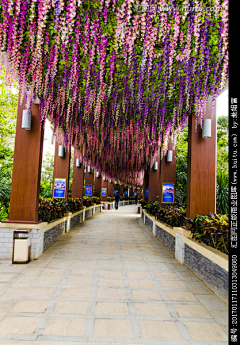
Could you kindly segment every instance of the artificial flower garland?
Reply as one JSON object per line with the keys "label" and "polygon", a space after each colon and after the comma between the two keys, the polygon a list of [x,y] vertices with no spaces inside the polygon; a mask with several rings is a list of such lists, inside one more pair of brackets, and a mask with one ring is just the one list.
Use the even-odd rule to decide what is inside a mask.
{"label": "artificial flower garland", "polygon": [[143,176],[147,166],[152,165],[160,146],[162,155],[166,153],[169,138],[176,140],[176,135],[185,125],[187,117],[194,113],[201,123],[208,98],[211,94],[214,101],[225,84],[228,72],[228,0],[222,0],[151,0],[147,1],[119,0],[2,0],[0,10],[0,36],[1,62],[5,64],[9,77],[18,81],[22,102],[26,93],[26,108],[30,108],[33,97],[40,97],[41,120],[43,125],[47,116],[54,127],[55,134],[62,137],[66,146],[70,143],[80,150],[80,158],[110,178],[119,178],[123,183],[141,185]]}

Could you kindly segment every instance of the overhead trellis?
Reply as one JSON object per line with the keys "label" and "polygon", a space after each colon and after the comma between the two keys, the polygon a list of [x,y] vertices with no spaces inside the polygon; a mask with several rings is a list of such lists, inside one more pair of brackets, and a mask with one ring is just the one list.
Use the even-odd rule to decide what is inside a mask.
{"label": "overhead trellis", "polygon": [[185,124],[188,115],[195,113],[201,123],[209,95],[215,100],[220,91],[224,86],[228,72],[228,0],[214,0],[168,0],[133,1],[128,0],[1,0],[0,9],[0,38],[1,58],[11,78],[18,80],[21,95],[27,94],[26,108],[30,107],[33,98],[38,97],[41,101],[40,107],[43,124],[47,116],[53,125],[55,134],[63,136],[66,145],[70,143],[81,150],[81,159],[111,178],[119,177],[121,171],[121,182],[141,184],[144,169],[153,164],[158,148],[165,155],[169,139],[175,140],[176,134]]}

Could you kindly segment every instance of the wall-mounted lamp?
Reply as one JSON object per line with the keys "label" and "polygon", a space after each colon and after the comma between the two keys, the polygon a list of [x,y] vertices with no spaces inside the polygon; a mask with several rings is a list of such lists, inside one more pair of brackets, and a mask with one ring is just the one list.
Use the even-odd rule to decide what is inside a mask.
{"label": "wall-mounted lamp", "polygon": [[96,176],[98,179],[100,175],[98,171],[96,172]]}
{"label": "wall-mounted lamp", "polygon": [[158,161],[154,162],[154,164],[153,168],[155,171],[158,170],[158,162],[156,162]]}
{"label": "wall-mounted lamp", "polygon": [[104,175],[103,180],[106,181],[106,177]]}
{"label": "wall-mounted lamp", "polygon": [[33,103],[39,105],[41,102],[39,98],[37,97],[35,98],[33,98],[32,101]]}
{"label": "wall-mounted lamp", "polygon": [[63,159],[64,155],[64,146],[63,145],[59,145],[58,148],[58,157],[62,157]]}
{"label": "wall-mounted lamp", "polygon": [[88,166],[88,173],[91,173],[91,166]]}
{"label": "wall-mounted lamp", "polygon": [[202,134],[202,138],[206,139],[207,138],[211,138],[211,119],[204,119],[203,122]]}
{"label": "wall-mounted lamp", "polygon": [[80,168],[81,166],[80,159],[78,158],[76,158],[76,167]]}
{"label": "wall-mounted lamp", "polygon": [[31,130],[31,122],[32,112],[29,110],[25,109],[24,111],[23,109],[22,120],[22,129],[27,130]]}
{"label": "wall-mounted lamp", "polygon": [[109,182],[112,183],[112,180],[110,178]]}
{"label": "wall-mounted lamp", "polygon": [[86,166],[84,166],[84,173],[86,173]]}
{"label": "wall-mounted lamp", "polygon": [[173,152],[172,150],[168,150],[167,153],[167,162],[172,162]]}

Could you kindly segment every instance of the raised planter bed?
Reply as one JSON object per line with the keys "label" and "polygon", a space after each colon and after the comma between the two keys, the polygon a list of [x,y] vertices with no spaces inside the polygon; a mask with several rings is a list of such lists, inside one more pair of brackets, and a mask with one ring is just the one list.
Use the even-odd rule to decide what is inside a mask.
{"label": "raised planter bed", "polygon": [[30,260],[38,259],[41,254],[62,235],[78,224],[83,222],[90,217],[96,213],[101,212],[101,204],[94,205],[87,208],[85,207],[81,210],[73,213],[69,212],[64,215],[61,219],[58,219],[49,223],[44,222],[37,224],[8,224],[6,228],[6,223],[0,223],[0,239],[4,237],[4,243],[3,240],[0,244],[0,259],[11,260],[12,258],[13,238],[13,234],[14,230],[24,229],[28,229],[32,230],[28,234],[30,241]]}
{"label": "raised planter bed", "polygon": [[152,231],[154,236],[158,238],[175,256],[175,257],[180,264],[184,265],[188,268],[210,289],[223,301],[228,304],[228,255],[225,254],[213,248],[201,243],[197,242],[191,238],[191,232],[182,228],[172,227],[158,221],[152,216],[148,214],[145,210],[141,209],[141,215],[145,223]]}

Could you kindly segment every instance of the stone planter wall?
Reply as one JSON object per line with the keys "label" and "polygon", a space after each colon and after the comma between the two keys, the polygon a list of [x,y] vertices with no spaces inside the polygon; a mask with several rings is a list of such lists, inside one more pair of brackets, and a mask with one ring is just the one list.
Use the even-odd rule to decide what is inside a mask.
{"label": "stone planter wall", "polygon": [[141,209],[140,213],[145,223],[157,238],[174,254],[177,261],[188,268],[223,301],[228,304],[228,256],[213,248],[201,243],[192,240],[190,232],[182,228],[175,227],[173,228],[156,220],[145,211]]}
{"label": "stone planter wall", "polygon": [[44,222],[37,224],[28,224],[0,223],[0,259],[8,260],[12,260],[13,242],[13,236],[15,230],[26,229],[30,229],[28,236],[30,239],[30,260],[36,259],[52,244],[62,235],[78,224],[84,222],[85,219],[90,217],[96,213],[101,212],[101,204],[95,205],[88,208],[84,207],[84,209],[73,213],[66,213],[64,217],[55,221],[48,223]]}

